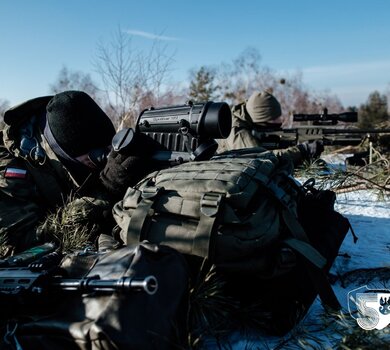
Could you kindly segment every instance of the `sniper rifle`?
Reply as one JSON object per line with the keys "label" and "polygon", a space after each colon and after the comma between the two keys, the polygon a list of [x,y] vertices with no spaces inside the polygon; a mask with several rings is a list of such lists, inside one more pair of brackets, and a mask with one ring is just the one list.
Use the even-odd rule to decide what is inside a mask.
{"label": "sniper rifle", "polygon": [[312,125],[295,127],[296,128],[275,128],[267,129],[265,128],[252,130],[252,135],[258,139],[263,147],[269,149],[282,149],[302,143],[307,142],[312,142],[317,140],[321,141],[326,146],[335,146],[358,145],[366,138],[372,138],[372,136],[384,133],[390,133],[390,129],[357,129],[328,127],[339,123],[337,122],[352,123],[357,122],[357,112],[346,112],[338,114],[328,114],[326,108],[322,114],[293,114],[293,122],[312,122]]}

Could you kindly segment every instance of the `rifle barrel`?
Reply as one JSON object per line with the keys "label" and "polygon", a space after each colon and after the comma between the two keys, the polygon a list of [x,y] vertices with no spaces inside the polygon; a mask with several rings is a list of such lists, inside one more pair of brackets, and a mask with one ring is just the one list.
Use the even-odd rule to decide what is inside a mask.
{"label": "rifle barrel", "polygon": [[143,291],[150,295],[156,294],[158,287],[157,279],[153,276],[148,276],[144,278],[139,278],[125,277],[118,279],[111,279],[107,280],[101,279],[96,276],[79,279],[61,279],[52,283],[52,285],[61,289],[62,290],[70,291],[93,292],[97,291],[102,292],[120,292]]}
{"label": "rifle barrel", "polygon": [[324,128],[323,130],[322,128],[323,134],[371,134],[386,133],[390,133],[390,129],[330,129]]}

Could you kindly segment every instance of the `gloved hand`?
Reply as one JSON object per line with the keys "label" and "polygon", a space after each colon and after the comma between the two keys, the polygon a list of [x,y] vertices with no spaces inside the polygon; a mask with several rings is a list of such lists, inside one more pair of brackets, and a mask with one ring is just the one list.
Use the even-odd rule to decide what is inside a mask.
{"label": "gloved hand", "polygon": [[150,138],[143,134],[133,133],[132,139],[129,145],[122,149],[114,148],[108,156],[106,165],[100,174],[100,180],[102,184],[114,200],[118,200],[122,198],[129,186],[133,186],[149,173],[157,169],[157,165],[151,158],[152,154],[158,150],[160,146]]}
{"label": "gloved hand", "polygon": [[299,150],[301,151],[302,157],[304,160],[309,161],[319,158],[321,154],[324,150],[324,146],[322,140],[314,140],[316,141],[308,142],[308,141],[298,145]]}
{"label": "gloved hand", "polygon": [[128,187],[133,185],[139,181],[145,174],[143,170],[146,164],[142,158],[138,156],[133,156],[123,155],[115,151],[111,151],[107,159],[107,163],[100,175],[101,182],[106,189],[113,198],[118,199],[123,195]]}

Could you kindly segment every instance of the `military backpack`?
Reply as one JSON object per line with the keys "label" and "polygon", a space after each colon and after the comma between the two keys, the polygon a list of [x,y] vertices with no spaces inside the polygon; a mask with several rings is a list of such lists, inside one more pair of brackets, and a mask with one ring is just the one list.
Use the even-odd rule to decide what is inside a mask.
{"label": "military backpack", "polygon": [[[292,169],[284,159],[271,152],[258,149],[250,150],[232,151],[213,157],[210,161],[191,162],[152,173],[133,188],[128,189],[123,200],[116,204],[113,210],[120,237],[127,245],[146,240],[171,246],[185,255],[208,259],[234,285],[238,281],[249,276],[251,282],[245,292],[239,295],[245,299],[249,290],[261,289],[265,280],[268,286],[277,281],[275,288],[283,288],[296,283],[292,277],[294,273],[303,271],[302,289],[309,283],[312,292],[305,304],[311,304],[318,292],[325,304],[338,309],[339,304],[326,277],[326,272],[330,267],[349,228],[349,221],[333,210],[334,192],[325,191],[328,210],[311,215],[316,221],[323,219],[325,225],[328,220],[337,221],[336,227],[327,231],[306,232],[301,222],[310,227],[311,218],[307,218],[301,210],[310,197],[310,208],[321,206],[319,196],[298,183],[290,174]],[[321,240],[336,242],[330,247],[324,244]],[[233,294],[237,292],[233,286]]]}

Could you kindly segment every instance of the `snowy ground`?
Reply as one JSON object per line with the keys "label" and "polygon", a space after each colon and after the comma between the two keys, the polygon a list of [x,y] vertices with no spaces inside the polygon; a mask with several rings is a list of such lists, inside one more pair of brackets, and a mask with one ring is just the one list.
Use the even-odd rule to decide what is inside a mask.
{"label": "snowy ground", "polygon": [[[348,308],[348,293],[366,285],[371,289],[390,289],[390,199],[379,198],[374,191],[365,190],[341,194],[337,196],[336,210],[348,218],[358,238],[357,244],[353,240],[353,236],[349,233],[346,237],[340,250],[340,255],[336,260],[331,270],[332,274],[343,277],[337,279],[333,287],[343,308],[345,316],[345,324],[337,323],[336,319],[326,314],[318,299],[312,306],[308,314],[298,327],[291,333],[282,338],[265,337],[254,334],[250,335],[233,334],[229,340],[229,345],[222,346],[223,349],[301,349],[305,348],[316,349],[333,349],[339,344],[343,334],[347,331],[346,327],[359,327],[356,321],[350,314]],[[389,336],[390,324],[383,331],[383,336]],[[211,344],[211,349],[219,347]]]}

